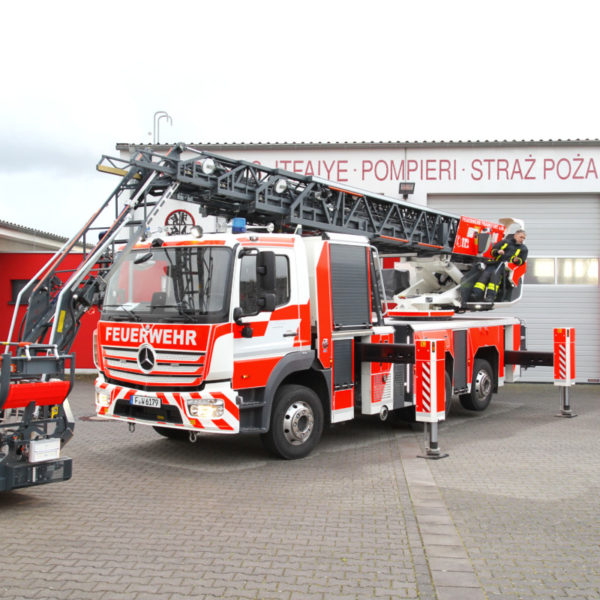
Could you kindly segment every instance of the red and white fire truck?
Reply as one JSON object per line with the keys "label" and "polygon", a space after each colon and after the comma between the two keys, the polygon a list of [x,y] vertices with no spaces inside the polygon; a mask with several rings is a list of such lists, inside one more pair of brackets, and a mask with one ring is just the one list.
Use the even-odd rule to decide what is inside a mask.
{"label": "red and white fire truck", "polygon": [[[496,303],[469,303],[469,294],[492,244],[502,238],[511,222],[495,223],[453,215],[323,180],[197,151],[179,145],[165,155],[142,150],[129,160],[102,157],[97,169],[121,176],[114,193],[33,281],[29,306],[17,340],[13,342],[14,321],[3,358],[0,408],[38,406],[62,416],[70,379],[61,375],[82,314],[95,304],[103,308],[93,344],[98,372],[95,403],[98,416],[154,427],[162,436],[194,440],[204,433],[259,433],[271,452],[288,459],[306,456],[318,442],[325,426],[352,419],[357,415],[415,416],[415,348],[424,340],[442,341],[446,401],[435,408],[442,419],[454,396],[470,410],[484,411],[497,388],[518,378],[520,365],[552,364],[552,354],[526,352],[524,328],[517,318],[491,316],[490,308],[519,300],[524,266],[506,265]],[[61,260],[76,245],[89,248],[80,267],[67,277],[60,273]],[[100,225],[101,215],[114,210],[107,228]],[[24,455],[31,437],[19,435]]]}

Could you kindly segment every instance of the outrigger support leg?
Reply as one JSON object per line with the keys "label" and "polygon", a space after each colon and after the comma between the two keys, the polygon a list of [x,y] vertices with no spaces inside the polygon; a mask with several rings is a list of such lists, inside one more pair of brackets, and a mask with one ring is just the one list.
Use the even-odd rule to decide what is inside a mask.
{"label": "outrigger support leg", "polygon": [[418,457],[427,459],[436,460],[450,456],[448,453],[442,453],[439,447],[438,440],[438,422],[433,422],[431,423],[425,423],[425,441],[426,453],[423,455],[419,455]]}

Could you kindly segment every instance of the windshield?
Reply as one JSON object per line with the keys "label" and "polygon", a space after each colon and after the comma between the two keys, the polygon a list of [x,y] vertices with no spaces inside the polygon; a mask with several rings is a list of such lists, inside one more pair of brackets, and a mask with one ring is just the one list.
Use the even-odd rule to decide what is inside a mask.
{"label": "windshield", "polygon": [[102,312],[114,319],[156,321],[174,321],[210,323],[226,320],[229,306],[229,297],[232,249],[221,247],[193,246],[189,247],[162,247],[133,251],[111,275],[107,286]]}

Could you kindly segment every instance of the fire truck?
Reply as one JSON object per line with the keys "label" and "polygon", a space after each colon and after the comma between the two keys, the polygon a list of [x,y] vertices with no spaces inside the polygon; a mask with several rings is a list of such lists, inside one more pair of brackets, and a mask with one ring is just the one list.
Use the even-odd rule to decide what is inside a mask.
{"label": "fire truck", "polygon": [[[467,410],[484,411],[499,387],[518,378],[521,366],[552,364],[552,354],[526,352],[524,325],[514,317],[494,317],[490,309],[519,301],[525,267],[505,263],[496,302],[469,302],[469,295],[493,244],[502,238],[513,220],[496,223],[451,214],[324,180],[178,146],[163,155],[142,148],[127,160],[103,156],[97,169],[120,176],[115,190],[82,227],[31,281],[28,310],[18,330],[14,316],[2,360],[0,395],[0,443],[5,451],[0,466],[0,490],[69,478],[71,463],[59,453],[74,431],[67,400],[75,370],[71,349],[82,315],[96,304],[103,309],[93,340],[96,367],[95,404],[98,417],[153,427],[163,437],[194,441],[202,434],[259,433],[268,451],[287,459],[304,458],[317,445],[324,427],[365,415],[376,415],[383,420],[414,417],[416,404],[415,354],[420,342],[434,340],[441,343],[445,402],[435,408],[442,420],[456,397]],[[82,264],[71,274],[61,270],[63,259],[77,246],[84,249]]]}

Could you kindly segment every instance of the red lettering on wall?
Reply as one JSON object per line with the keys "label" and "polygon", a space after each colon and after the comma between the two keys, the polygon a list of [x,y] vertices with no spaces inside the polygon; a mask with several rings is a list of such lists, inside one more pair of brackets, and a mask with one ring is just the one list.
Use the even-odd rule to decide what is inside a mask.
{"label": "red lettering on wall", "polygon": [[483,177],[483,173],[480,167],[481,167],[481,160],[475,158],[472,162],[471,167],[472,169],[471,178],[476,181],[480,181]]}
{"label": "red lettering on wall", "polygon": [[571,174],[571,167],[570,163],[568,159],[562,158],[557,162],[556,166],[556,170],[557,174],[560,179],[564,180],[569,178]]}
{"label": "red lettering on wall", "polygon": [[593,158],[590,158],[585,176],[587,180],[592,173],[593,173],[594,178],[598,180],[598,174],[596,170],[595,163]]}
{"label": "red lettering on wall", "polygon": [[509,164],[508,160],[504,159],[498,159],[497,162],[497,178],[499,181],[500,177],[500,173],[504,174],[504,179],[508,180],[510,179],[508,171],[509,165]]}

